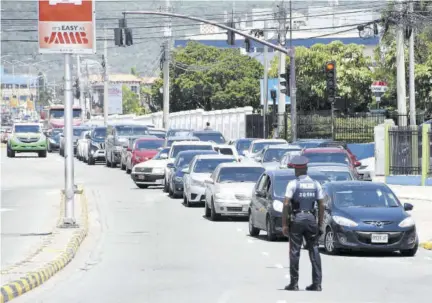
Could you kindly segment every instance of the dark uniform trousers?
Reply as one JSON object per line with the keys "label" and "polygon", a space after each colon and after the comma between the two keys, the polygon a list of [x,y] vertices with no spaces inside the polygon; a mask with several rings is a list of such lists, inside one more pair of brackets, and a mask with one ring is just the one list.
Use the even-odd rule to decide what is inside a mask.
{"label": "dark uniform trousers", "polygon": [[312,282],[317,285],[321,285],[322,277],[321,258],[320,258],[318,242],[319,238],[318,232],[318,225],[315,216],[311,213],[300,212],[293,215],[289,230],[290,234],[290,269],[291,283],[297,284],[299,279],[299,265],[300,253],[303,242],[303,238],[305,238],[309,253],[310,260],[312,267]]}

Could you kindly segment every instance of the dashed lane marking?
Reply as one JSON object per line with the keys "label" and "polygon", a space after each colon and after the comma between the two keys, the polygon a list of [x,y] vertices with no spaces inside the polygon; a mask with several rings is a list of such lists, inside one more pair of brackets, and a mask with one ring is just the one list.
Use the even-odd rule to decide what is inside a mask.
{"label": "dashed lane marking", "polygon": [[290,279],[290,277],[291,279],[290,274],[286,274],[285,277],[286,279]]}
{"label": "dashed lane marking", "polygon": [[267,252],[262,252],[261,254],[265,256],[269,256],[269,253]]}
{"label": "dashed lane marking", "polygon": [[0,208],[0,212],[5,212],[12,211],[15,209],[4,208]]}
{"label": "dashed lane marking", "polygon": [[280,300],[276,301],[276,303],[287,303],[287,301],[285,300]]}
{"label": "dashed lane marking", "polygon": [[241,228],[237,228],[237,232],[242,232],[242,229]]}
{"label": "dashed lane marking", "polygon": [[249,243],[254,243],[254,241],[249,239],[246,241]]}
{"label": "dashed lane marking", "polygon": [[275,268],[282,269],[284,268],[282,264],[275,264]]}

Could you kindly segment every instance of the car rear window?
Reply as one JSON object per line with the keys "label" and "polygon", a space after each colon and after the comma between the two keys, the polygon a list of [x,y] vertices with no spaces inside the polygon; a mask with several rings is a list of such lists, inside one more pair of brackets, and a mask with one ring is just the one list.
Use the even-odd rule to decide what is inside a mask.
{"label": "car rear window", "polygon": [[176,158],[179,152],[180,153],[181,151],[194,150],[213,150],[213,146],[211,145],[178,145],[171,148],[173,148],[171,158]]}
{"label": "car rear window", "polygon": [[340,163],[347,164],[349,163],[349,159],[346,153],[304,153],[304,156],[308,158],[310,163]]}

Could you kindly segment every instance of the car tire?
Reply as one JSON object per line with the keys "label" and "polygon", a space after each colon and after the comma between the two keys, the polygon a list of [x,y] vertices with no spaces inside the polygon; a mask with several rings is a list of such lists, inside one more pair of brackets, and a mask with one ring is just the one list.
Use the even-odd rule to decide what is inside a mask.
{"label": "car tire", "polygon": [[128,174],[131,174],[131,169],[126,169],[126,173]]}
{"label": "car tire", "polygon": [[204,214],[206,218],[209,218],[211,215],[211,210],[208,206],[206,202],[204,202],[205,204],[204,206],[205,210],[205,214]]}
{"label": "car tire", "polygon": [[105,165],[106,167],[110,167],[111,165],[111,161],[110,163],[107,156],[105,160]]}
{"label": "car tire", "polygon": [[47,151],[41,151],[43,152],[39,152],[38,155],[40,158],[46,158],[47,156]]}
{"label": "car tire", "polygon": [[146,189],[150,186],[149,185],[141,184],[137,184],[136,182],[137,187],[141,189]]}
{"label": "car tire", "polygon": [[53,151],[51,148],[50,144],[48,144],[47,151],[47,152],[52,153]]}
{"label": "car tire", "polygon": [[266,223],[267,241],[268,241],[272,242],[276,240],[276,236],[273,232],[273,229],[272,222],[269,216],[267,216]]}
{"label": "car tire", "polygon": [[250,236],[255,237],[259,236],[260,230],[261,229],[256,228],[253,224],[253,218],[251,213],[249,210],[249,221],[248,219],[249,232]]}
{"label": "car tire", "polygon": [[414,257],[416,255],[418,248],[418,243],[416,243],[416,245],[411,249],[404,250],[400,250],[401,255],[405,257]]}
{"label": "car tire", "polygon": [[126,170],[126,166],[125,163],[124,165],[122,161],[120,164],[120,169],[122,170]]}
{"label": "car tire", "polygon": [[11,150],[13,149],[7,148],[7,157],[12,158],[16,157],[15,156],[15,151]]}
{"label": "car tire", "polygon": [[94,165],[95,163],[95,159],[94,161],[93,157],[89,156],[88,159],[87,164],[90,165]]}
{"label": "car tire", "polygon": [[324,248],[326,253],[330,255],[336,255],[340,252],[339,251],[335,246],[334,244],[335,240],[334,237],[334,233],[330,227],[327,227],[325,234],[324,241]]}
{"label": "car tire", "polygon": [[211,207],[210,220],[213,221],[218,221],[219,217],[220,216],[216,213],[214,205],[214,203],[212,200]]}
{"label": "car tire", "polygon": [[169,185],[168,196],[172,198],[174,197],[174,192],[172,191],[170,186]]}
{"label": "car tire", "polygon": [[59,151],[59,155],[63,157],[64,157],[64,152],[61,148]]}
{"label": "car tire", "polygon": [[163,192],[168,193],[169,191],[169,186],[165,178],[164,180],[164,185]]}

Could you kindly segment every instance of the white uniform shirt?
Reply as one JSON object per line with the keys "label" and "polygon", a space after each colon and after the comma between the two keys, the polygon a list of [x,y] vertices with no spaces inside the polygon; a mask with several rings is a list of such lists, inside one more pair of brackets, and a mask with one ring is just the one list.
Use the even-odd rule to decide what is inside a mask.
{"label": "white uniform shirt", "polygon": [[[285,197],[289,199],[292,199],[297,187],[297,181],[295,180],[293,180],[289,182],[286,189]],[[324,197],[323,189],[322,188],[320,183],[319,182],[315,182],[317,187],[317,200],[323,199]],[[309,176],[305,175],[301,175],[300,177],[299,175],[299,179],[312,181],[312,180]]]}

